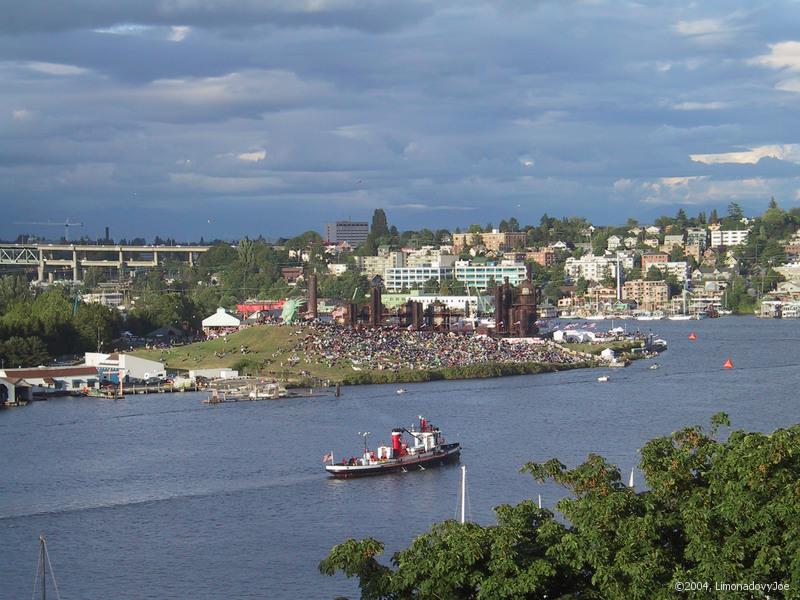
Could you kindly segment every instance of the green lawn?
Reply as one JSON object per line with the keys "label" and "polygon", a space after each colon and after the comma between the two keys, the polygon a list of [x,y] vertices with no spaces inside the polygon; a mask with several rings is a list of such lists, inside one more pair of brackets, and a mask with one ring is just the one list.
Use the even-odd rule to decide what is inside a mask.
{"label": "green lawn", "polygon": [[[140,357],[165,362],[166,368],[187,371],[192,369],[213,368],[236,368],[242,373],[253,374],[257,372],[273,375],[286,382],[305,386],[309,377],[302,372],[310,373],[310,377],[329,381],[358,383],[426,380],[432,378],[462,378],[495,376],[538,372],[553,369],[547,365],[488,365],[449,369],[435,372],[405,372],[393,374],[388,372],[358,373],[345,366],[328,367],[321,364],[307,362],[302,352],[296,353],[292,350],[303,331],[303,326],[259,325],[227,336],[227,342],[221,338],[163,350],[140,350],[132,353]],[[609,344],[566,344],[570,349],[597,354]],[[618,342],[610,345],[616,349],[624,351],[629,349],[630,343]],[[295,356],[300,360],[290,366],[290,359]],[[249,349],[245,355],[240,352],[241,345]]]}
{"label": "green lawn", "polygon": [[[281,378],[291,381],[298,381],[305,378],[300,371],[310,372],[312,377],[341,381],[350,371],[340,367],[329,368],[324,365],[307,363],[302,353],[296,353],[300,360],[296,365],[288,366],[289,359],[296,354],[292,350],[303,328],[298,326],[259,325],[228,335],[227,342],[221,338],[163,350],[137,350],[133,355],[159,361],[164,360],[166,367],[170,369],[185,370],[208,368],[237,368],[241,371],[251,371],[274,372],[280,374]],[[241,346],[245,346],[249,352],[245,354],[240,353]],[[283,351],[276,357],[271,356],[278,351]]]}

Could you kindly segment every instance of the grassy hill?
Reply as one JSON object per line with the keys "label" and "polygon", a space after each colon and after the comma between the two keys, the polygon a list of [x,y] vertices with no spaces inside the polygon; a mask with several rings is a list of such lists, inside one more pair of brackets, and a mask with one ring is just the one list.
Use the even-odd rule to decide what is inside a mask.
{"label": "grassy hill", "polygon": [[[187,370],[205,368],[234,368],[244,373],[273,372],[284,380],[299,381],[308,378],[302,372],[308,372],[313,377],[335,381],[342,381],[349,372],[341,368],[331,368],[314,363],[307,363],[301,353],[296,354],[300,361],[289,365],[291,357],[296,356],[292,350],[298,338],[303,332],[303,327],[264,325],[256,326],[228,335],[227,340],[220,338],[162,350],[138,350],[132,354],[140,357],[164,362],[169,369]],[[247,353],[241,353],[241,346],[246,347]]]}
{"label": "grassy hill", "polygon": [[[220,338],[162,350],[140,350],[133,353],[137,356],[164,362],[169,369],[186,370],[208,368],[234,368],[245,374],[261,373],[274,376],[286,382],[301,385],[309,385],[313,379],[356,384],[377,383],[395,383],[441,379],[455,379],[478,378],[526,374],[566,369],[595,366],[590,362],[567,365],[550,365],[538,363],[493,363],[443,368],[434,370],[364,371],[355,372],[346,366],[329,367],[321,364],[307,362],[302,352],[293,352],[296,342],[304,333],[303,326],[285,326],[261,325],[228,335],[226,341]],[[605,345],[591,346],[591,352],[599,352]],[[241,354],[242,345],[247,349],[247,353]]]}

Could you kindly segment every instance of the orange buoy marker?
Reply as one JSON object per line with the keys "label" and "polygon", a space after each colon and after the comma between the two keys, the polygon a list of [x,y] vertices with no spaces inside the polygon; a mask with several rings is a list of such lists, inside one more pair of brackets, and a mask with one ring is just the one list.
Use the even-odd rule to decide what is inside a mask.
{"label": "orange buoy marker", "polygon": [[690,341],[694,341],[698,338],[693,330],[689,335],[688,338]]}
{"label": "orange buoy marker", "polygon": [[734,367],[732,360],[729,357],[722,366],[726,369],[733,369]]}

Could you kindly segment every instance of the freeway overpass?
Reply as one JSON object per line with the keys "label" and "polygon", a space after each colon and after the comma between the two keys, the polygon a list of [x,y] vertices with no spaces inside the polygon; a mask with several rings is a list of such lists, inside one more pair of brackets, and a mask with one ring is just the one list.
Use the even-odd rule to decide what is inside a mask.
{"label": "freeway overpass", "polygon": [[71,270],[73,282],[82,279],[84,270],[89,267],[114,268],[122,272],[126,269],[155,268],[169,260],[183,261],[192,266],[199,255],[207,251],[211,246],[187,245],[166,246],[144,245],[121,246],[116,245],[57,244],[0,244],[0,266],[36,268],[39,282],[53,277],[55,270]]}

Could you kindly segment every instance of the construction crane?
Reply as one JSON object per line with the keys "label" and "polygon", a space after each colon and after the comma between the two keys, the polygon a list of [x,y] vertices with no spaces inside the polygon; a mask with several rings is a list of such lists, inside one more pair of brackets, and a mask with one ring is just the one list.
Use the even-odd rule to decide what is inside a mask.
{"label": "construction crane", "polygon": [[83,227],[85,223],[81,222],[71,222],[68,218],[64,223],[48,221],[49,222],[15,222],[14,225],[23,225],[46,226],[63,226],[65,233],[64,239],[69,242],[69,227]]}

